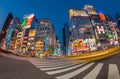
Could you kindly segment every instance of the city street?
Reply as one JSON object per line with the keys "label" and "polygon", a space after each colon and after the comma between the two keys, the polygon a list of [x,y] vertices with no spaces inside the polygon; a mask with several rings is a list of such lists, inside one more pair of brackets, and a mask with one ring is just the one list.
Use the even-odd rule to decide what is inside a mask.
{"label": "city street", "polygon": [[51,59],[47,59],[33,58],[17,57],[19,56],[10,55],[2,53],[0,53],[0,77],[3,79],[56,79],[54,78],[61,79],[120,79],[120,65],[119,61],[120,57],[120,53],[116,55],[106,59],[94,62],[91,62],[81,63],[80,60],[69,60]]}
{"label": "city street", "polygon": [[71,1],[63,0],[40,0],[30,1],[26,0],[22,1],[10,0],[1,0],[0,3],[0,33],[0,79],[120,79],[120,9],[119,4],[120,6],[120,0],[111,0],[108,2],[107,0],[103,1],[102,0],[92,1],[82,0],[84,1],[76,0],[69,0]]}
{"label": "city street", "polygon": [[[55,79],[53,77],[46,74],[42,71],[37,68],[29,62],[25,60],[22,58],[20,58],[21,60],[16,59],[20,57],[11,56],[11,58],[5,57],[0,55],[0,79]],[[8,56],[10,56],[9,54]]]}

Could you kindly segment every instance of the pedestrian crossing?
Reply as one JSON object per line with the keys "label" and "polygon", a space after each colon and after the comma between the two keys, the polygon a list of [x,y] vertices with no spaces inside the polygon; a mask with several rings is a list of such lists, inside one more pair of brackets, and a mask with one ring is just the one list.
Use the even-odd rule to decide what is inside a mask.
{"label": "pedestrian crossing", "polygon": [[120,75],[117,65],[113,64],[110,64],[109,69],[109,71],[108,74],[109,72],[108,79],[120,79]]}
{"label": "pedestrian crossing", "polygon": [[96,78],[100,71],[103,65],[103,63],[98,63],[96,67],[89,73],[82,79],[92,79],[90,78],[95,79],[96,79]]}
{"label": "pedestrian crossing", "polygon": [[[43,71],[47,74],[53,76],[57,79],[101,79],[97,76],[101,74],[99,73],[104,69],[103,65],[104,67],[105,63],[89,62],[87,62],[83,63],[79,61],[81,60],[75,60],[77,61],[73,60],[74,61],[70,60],[71,61],[67,60],[68,61],[60,60],[51,60],[49,59],[43,60],[37,59],[39,60],[29,60],[29,62],[30,62],[34,65],[39,69],[42,71]],[[108,76],[105,78],[110,79],[120,79],[120,70],[118,69],[118,65],[116,64],[108,64],[108,71],[105,72],[109,75],[105,75]],[[86,72],[89,68],[93,68],[92,69],[89,73],[89,70],[87,73],[83,73]],[[79,75],[83,75],[84,74],[85,76],[78,78]]]}

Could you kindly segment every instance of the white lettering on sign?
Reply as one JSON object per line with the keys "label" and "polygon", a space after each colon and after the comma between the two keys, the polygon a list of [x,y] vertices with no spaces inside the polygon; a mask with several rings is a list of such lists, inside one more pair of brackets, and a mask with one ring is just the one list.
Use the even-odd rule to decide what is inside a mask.
{"label": "white lettering on sign", "polygon": [[100,28],[98,25],[97,28],[100,35],[102,31],[104,35],[105,31],[102,25]]}

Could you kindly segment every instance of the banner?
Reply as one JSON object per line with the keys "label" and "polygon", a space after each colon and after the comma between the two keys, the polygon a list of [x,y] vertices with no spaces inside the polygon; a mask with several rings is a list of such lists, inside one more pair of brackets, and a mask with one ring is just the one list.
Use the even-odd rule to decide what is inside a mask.
{"label": "banner", "polygon": [[34,14],[29,14],[31,15],[27,15],[25,16],[21,25],[25,28],[30,28],[33,20],[34,18]]}

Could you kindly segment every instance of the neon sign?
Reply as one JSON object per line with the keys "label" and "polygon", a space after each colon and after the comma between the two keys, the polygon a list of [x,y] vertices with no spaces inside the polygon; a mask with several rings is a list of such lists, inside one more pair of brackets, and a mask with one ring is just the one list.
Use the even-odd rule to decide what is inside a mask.
{"label": "neon sign", "polygon": [[105,31],[102,25],[101,27],[97,26],[97,27],[97,29],[100,35],[102,31],[104,35]]}

